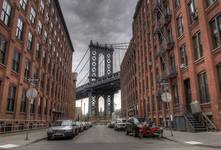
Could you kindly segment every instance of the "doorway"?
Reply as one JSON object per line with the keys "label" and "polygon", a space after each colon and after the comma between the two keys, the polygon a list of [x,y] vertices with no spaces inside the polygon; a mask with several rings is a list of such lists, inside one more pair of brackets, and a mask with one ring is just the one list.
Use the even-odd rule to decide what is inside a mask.
{"label": "doorway", "polygon": [[186,108],[190,113],[191,111],[191,105],[190,105],[192,101],[191,91],[190,80],[191,79],[187,79],[185,80],[184,81],[184,86],[185,94]]}

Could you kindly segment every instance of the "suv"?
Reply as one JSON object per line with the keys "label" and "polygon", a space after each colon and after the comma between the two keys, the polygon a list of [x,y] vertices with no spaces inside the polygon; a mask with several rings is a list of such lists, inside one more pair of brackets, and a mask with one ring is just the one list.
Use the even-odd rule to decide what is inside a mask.
{"label": "suv", "polygon": [[76,128],[77,130],[76,126],[73,125],[73,121],[71,120],[58,120],[51,124],[50,125],[48,129],[47,134],[48,140],[61,137],[67,137],[72,139],[76,134]]}
{"label": "suv", "polygon": [[137,136],[139,135],[139,128],[142,127],[142,124],[145,120],[145,118],[137,117],[132,117],[128,119],[126,123],[126,130],[125,128],[126,132],[126,136],[127,135],[131,134],[136,137]]}
{"label": "suv", "polygon": [[115,130],[125,130],[126,124],[126,119],[117,119],[115,124],[114,127]]}

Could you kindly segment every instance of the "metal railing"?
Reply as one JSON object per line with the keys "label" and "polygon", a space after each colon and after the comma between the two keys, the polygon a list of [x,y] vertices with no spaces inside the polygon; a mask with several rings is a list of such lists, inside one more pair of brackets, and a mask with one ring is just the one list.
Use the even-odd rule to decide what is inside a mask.
{"label": "metal railing", "polygon": [[208,131],[216,131],[217,129],[213,122],[210,120],[204,112],[200,112],[202,113],[199,115],[199,120],[203,123],[207,130]]}
{"label": "metal railing", "polygon": [[49,125],[45,122],[46,123],[42,123],[30,122],[28,127],[27,125],[27,122],[23,121],[25,122],[10,121],[12,122],[4,122],[0,121],[0,134],[6,134],[10,133],[21,132],[29,130],[34,130],[47,128],[48,126]]}

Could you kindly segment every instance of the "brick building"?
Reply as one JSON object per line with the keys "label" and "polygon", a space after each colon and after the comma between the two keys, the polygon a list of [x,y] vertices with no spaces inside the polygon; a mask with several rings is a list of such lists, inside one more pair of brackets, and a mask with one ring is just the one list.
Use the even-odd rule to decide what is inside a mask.
{"label": "brick building", "polygon": [[41,80],[36,85],[38,96],[30,105],[31,113],[31,119],[33,123],[45,123],[49,121],[61,118],[67,118],[72,117],[71,113],[73,98],[74,81],[72,73],[72,54],[74,50],[61,10],[58,0],[0,0],[0,72],[0,124],[2,125],[25,124],[28,103],[25,94],[30,85],[28,78],[37,78]]}
{"label": "brick building", "polygon": [[[166,125],[166,121],[172,115],[174,128],[182,130],[186,130],[190,128],[196,130],[202,127],[215,125],[218,129],[221,129],[221,40],[221,4],[219,0],[204,0],[200,1],[196,0],[139,0],[137,6],[134,17],[133,26],[133,37],[136,48],[136,61],[133,61],[137,68],[136,72],[137,82],[136,88],[138,92],[138,114],[141,116],[147,116],[153,120],[158,124],[162,124]],[[162,101],[161,94],[168,91],[171,95],[172,99],[169,105]]]}
{"label": "brick building", "polygon": [[129,46],[121,65],[121,102],[122,100],[121,106],[121,110],[122,116],[131,116],[136,115],[138,114],[138,110],[137,108],[138,104],[137,93],[136,85],[137,87],[136,70],[136,66],[134,62],[136,61],[136,54],[135,48],[134,41],[133,38],[130,42]]}

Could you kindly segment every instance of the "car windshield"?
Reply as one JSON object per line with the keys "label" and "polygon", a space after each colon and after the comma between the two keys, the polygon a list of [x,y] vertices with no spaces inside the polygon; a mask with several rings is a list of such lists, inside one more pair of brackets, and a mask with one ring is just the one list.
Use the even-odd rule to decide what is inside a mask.
{"label": "car windshield", "polygon": [[137,124],[144,122],[146,120],[143,118],[134,118],[134,123]]}
{"label": "car windshield", "polygon": [[66,121],[58,121],[54,122],[52,126],[71,126],[72,124],[72,122],[68,120],[64,120]]}

